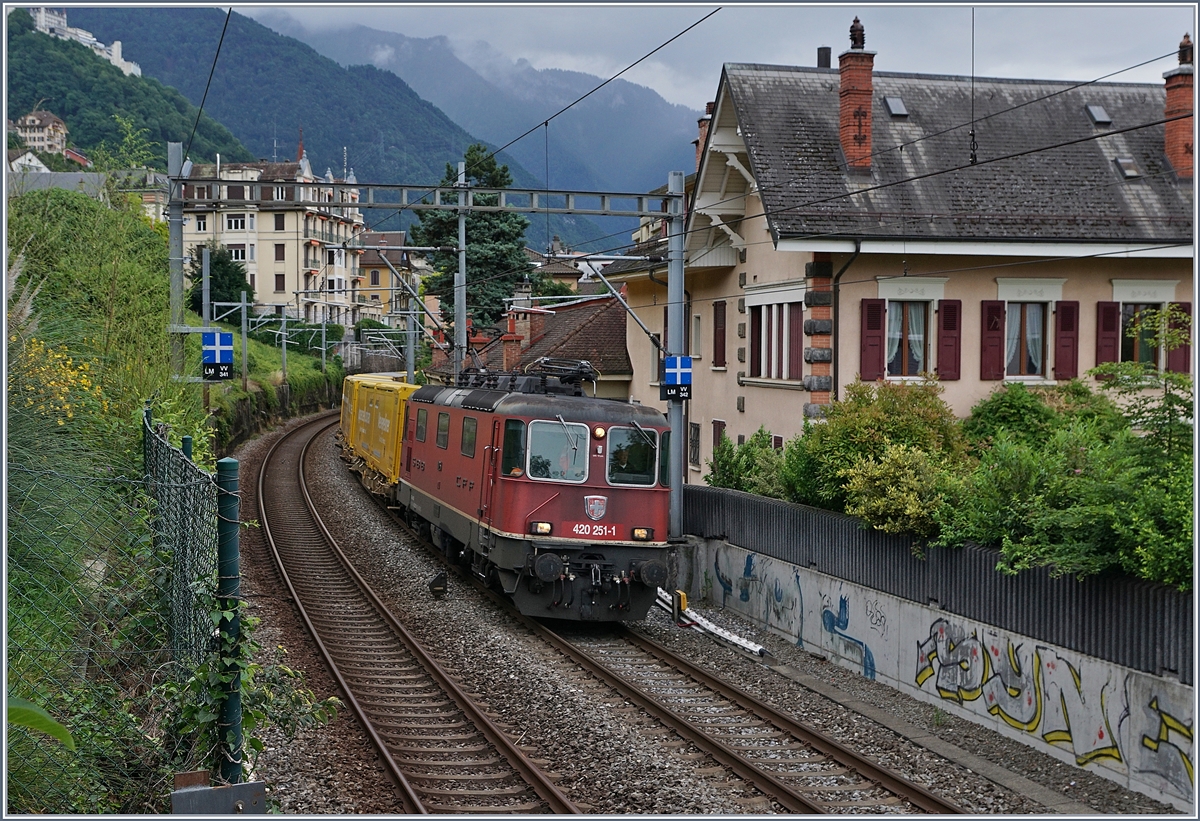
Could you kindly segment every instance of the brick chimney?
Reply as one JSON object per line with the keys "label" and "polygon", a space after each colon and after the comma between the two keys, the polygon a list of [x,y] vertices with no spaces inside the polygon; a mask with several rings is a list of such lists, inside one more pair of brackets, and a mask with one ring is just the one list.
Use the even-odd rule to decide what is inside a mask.
{"label": "brick chimney", "polygon": [[436,342],[432,349],[432,357],[431,368],[434,370],[443,370],[449,368],[450,363],[448,355],[442,346],[445,342],[444,333],[439,329],[433,331],[433,335]]}
{"label": "brick chimney", "polygon": [[696,170],[699,170],[704,149],[711,124],[712,117],[715,107],[715,102],[709,102],[706,104],[705,115],[698,119],[698,140],[694,141],[696,148]]}
{"label": "brick chimney", "polygon": [[839,55],[840,86],[839,131],[841,146],[850,169],[869,169],[871,165],[872,141],[872,77],[874,52],[864,51],[865,37],[864,28],[856,16],[850,29],[851,48]]}
{"label": "brick chimney", "polygon": [[506,372],[515,370],[519,363],[522,349],[521,343],[524,338],[516,333],[516,314],[510,311],[508,318],[508,332],[501,337],[502,353],[502,370]]}
{"label": "brick chimney", "polygon": [[[1179,66],[1164,73],[1166,91],[1165,118],[1193,113],[1193,48],[1189,35],[1185,33],[1178,52]],[[1192,117],[1185,117],[1165,123],[1165,153],[1178,178],[1190,180],[1193,176],[1193,135],[1194,121]]]}
{"label": "brick chimney", "polygon": [[[539,312],[530,312],[528,321],[529,325],[529,344],[531,345],[538,341],[544,334],[545,319],[546,314]],[[536,299],[532,307],[538,307]]]}

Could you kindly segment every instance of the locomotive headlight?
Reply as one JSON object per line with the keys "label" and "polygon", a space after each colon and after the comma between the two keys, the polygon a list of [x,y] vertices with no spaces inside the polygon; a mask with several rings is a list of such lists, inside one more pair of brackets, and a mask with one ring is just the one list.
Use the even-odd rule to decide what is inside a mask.
{"label": "locomotive headlight", "polygon": [[654,530],[653,528],[637,527],[632,529],[632,536],[633,540],[642,541],[649,541],[653,540]]}
{"label": "locomotive headlight", "polygon": [[552,530],[552,525],[548,522],[532,522],[530,526],[530,533],[534,535],[540,535],[547,536],[551,534]]}
{"label": "locomotive headlight", "polygon": [[597,440],[601,440],[605,438],[606,434],[606,430],[602,427],[598,426],[592,429],[592,434],[593,438]]}

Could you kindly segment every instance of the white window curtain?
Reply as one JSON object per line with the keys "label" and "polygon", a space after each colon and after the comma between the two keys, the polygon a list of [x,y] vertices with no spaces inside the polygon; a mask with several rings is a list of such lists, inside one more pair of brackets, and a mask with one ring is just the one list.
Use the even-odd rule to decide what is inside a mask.
{"label": "white window curtain", "polygon": [[1038,374],[1043,374],[1043,334],[1045,325],[1044,318],[1044,305],[1039,303],[1031,303],[1026,305],[1026,345],[1032,368],[1031,373]]}
{"label": "white window curtain", "polygon": [[902,328],[902,317],[903,303],[891,302],[888,308],[887,353],[888,373],[893,374],[898,373],[900,369],[892,367],[899,350]]}
{"label": "white window curtain", "polygon": [[920,302],[907,302],[909,333],[909,354],[915,365],[914,375],[925,370],[925,343],[926,303]]}
{"label": "white window curtain", "polygon": [[1006,372],[1011,373],[1021,373],[1020,364],[1017,360],[1020,345],[1021,311],[1021,303],[1011,303],[1007,303],[1006,317]]}

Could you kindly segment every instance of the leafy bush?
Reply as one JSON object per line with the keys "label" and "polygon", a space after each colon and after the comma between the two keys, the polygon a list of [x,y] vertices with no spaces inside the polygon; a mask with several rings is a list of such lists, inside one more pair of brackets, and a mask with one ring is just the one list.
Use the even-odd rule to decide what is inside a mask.
{"label": "leafy bush", "polygon": [[786,498],[786,489],[782,481],[783,453],[774,447],[772,434],[761,426],[750,438],[740,445],[735,445],[724,433],[714,451],[713,459],[706,462],[710,472],[704,476],[704,481],[712,487],[723,487],[780,499]]}
{"label": "leafy bush", "polygon": [[908,533],[923,538],[934,536],[939,531],[939,513],[958,496],[960,481],[953,473],[924,451],[902,444],[890,444],[879,459],[865,457],[843,472],[847,498],[846,513],[861,518],[878,530],[890,533]]}
{"label": "leafy bush", "polygon": [[822,424],[806,424],[803,436],[788,443],[783,460],[782,479],[788,498],[794,501],[838,511],[845,511],[846,498],[844,469],[864,459],[880,460],[889,445],[904,445],[924,451],[950,466],[966,458],[966,443],[960,425],[940,395],[941,387],[934,379],[917,383],[853,383],[846,388],[846,399],[831,404]]}
{"label": "leafy bush", "polygon": [[1029,390],[1023,383],[1002,384],[986,399],[977,404],[963,423],[963,431],[973,443],[987,442],[1002,429],[1020,441],[1029,442],[1045,437],[1055,425],[1057,415],[1039,394]]}
{"label": "leafy bush", "polygon": [[389,326],[382,322],[371,318],[362,318],[353,325],[355,342],[363,342],[363,332],[366,330],[387,329]]}

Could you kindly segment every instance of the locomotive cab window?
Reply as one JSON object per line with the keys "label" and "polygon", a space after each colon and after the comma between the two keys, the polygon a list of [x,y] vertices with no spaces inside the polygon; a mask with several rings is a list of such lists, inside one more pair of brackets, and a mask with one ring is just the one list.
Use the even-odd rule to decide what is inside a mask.
{"label": "locomotive cab window", "polygon": [[437,447],[444,449],[448,448],[448,443],[450,420],[450,414],[439,411],[438,418],[436,440]]}
{"label": "locomotive cab window", "polygon": [[519,420],[511,419],[505,421],[501,475],[516,477],[523,476],[525,471],[525,423]]}
{"label": "locomotive cab window", "polygon": [[529,466],[528,471],[530,478],[578,483],[586,481],[588,472],[589,430],[586,425],[561,421],[539,421],[530,422]]}
{"label": "locomotive cab window", "polygon": [[655,473],[657,449],[657,438],[656,431],[634,427],[614,427],[608,430],[608,467],[607,476],[609,484],[649,486],[655,484]]}
{"label": "locomotive cab window", "polygon": [[470,458],[474,458],[476,449],[477,419],[473,417],[464,417],[462,425],[461,440],[461,454]]}
{"label": "locomotive cab window", "polygon": [[423,442],[426,440],[427,425],[427,418],[428,414],[427,409],[423,408],[417,410],[417,417],[415,437],[416,441]]}

